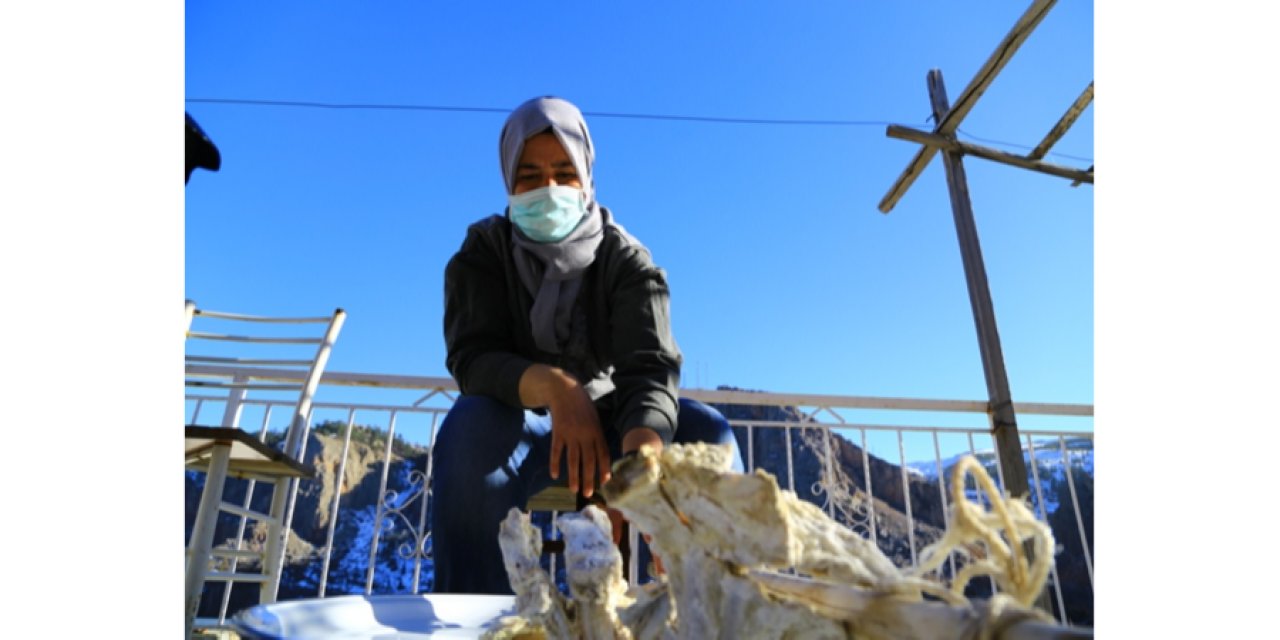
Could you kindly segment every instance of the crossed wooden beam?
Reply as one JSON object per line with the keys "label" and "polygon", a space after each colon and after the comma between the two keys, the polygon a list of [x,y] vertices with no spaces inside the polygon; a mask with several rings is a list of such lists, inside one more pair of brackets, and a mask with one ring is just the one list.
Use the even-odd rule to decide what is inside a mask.
{"label": "crossed wooden beam", "polygon": [[949,105],[940,69],[928,73],[928,87],[936,127],[930,132],[890,124],[887,136],[919,143],[923,145],[879,204],[879,210],[887,214],[938,152],[942,153],[969,294],[982,357],[988,393],[988,412],[1007,491],[1014,496],[1028,496],[1029,485],[988,284],[973,216],[962,158],[970,155],[1073,180],[1073,186],[1083,183],[1093,183],[1093,169],[1081,170],[1044,162],[1042,158],[1067,131],[1093,99],[1092,81],[1032,152],[1024,156],[959,141],[954,136],[961,122],[1016,51],[1045,16],[1057,0],[1034,0],[963,91],[956,103]]}
{"label": "crossed wooden beam", "polygon": [[1041,161],[1049,150],[1070,128],[1093,99],[1093,82],[1087,87],[1031,153],[1024,156],[956,140],[955,133],[963,120],[998,74],[1057,0],[1036,0],[1024,13],[963,91],[955,103],[939,118],[933,131],[929,132],[898,125],[889,125],[887,136],[919,143],[923,145],[880,203],[878,209],[888,214],[939,150],[958,152],[1073,180],[1073,186],[1083,183],[1093,184],[1093,167],[1082,170]]}

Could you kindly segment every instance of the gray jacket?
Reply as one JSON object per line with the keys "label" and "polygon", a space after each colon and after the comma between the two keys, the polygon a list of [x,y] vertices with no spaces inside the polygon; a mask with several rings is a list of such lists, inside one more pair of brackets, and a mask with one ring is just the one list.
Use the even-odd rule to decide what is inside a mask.
{"label": "gray jacket", "polygon": [[572,373],[582,382],[600,410],[612,416],[612,426],[621,436],[634,427],[647,427],[657,432],[669,444],[675,430],[681,354],[670,330],[668,287],[664,270],[653,264],[649,250],[617,224],[606,224],[594,261],[585,273],[575,306],[572,338],[561,354],[546,353],[535,346],[529,315],[534,300],[520,280],[512,254],[512,223],[502,215],[492,215],[471,225],[462,246],[446,266],[444,332],[447,349],[446,365],[464,394],[485,395],[520,408],[519,381],[525,370],[535,362],[559,367]]}

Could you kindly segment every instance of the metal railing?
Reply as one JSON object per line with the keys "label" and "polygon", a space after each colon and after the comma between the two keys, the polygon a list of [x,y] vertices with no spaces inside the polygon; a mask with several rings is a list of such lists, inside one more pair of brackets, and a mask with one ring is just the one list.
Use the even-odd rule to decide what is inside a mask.
{"label": "metal railing", "polygon": [[[916,565],[919,550],[941,533],[949,500],[944,466],[949,458],[965,454],[978,455],[991,467],[998,486],[1005,487],[997,455],[981,455],[993,450],[984,401],[971,401],[772,393],[729,390],[682,389],[680,394],[719,407],[735,428],[747,471],[762,467],[778,477],[779,484],[818,504],[834,518],[863,533],[901,564]],[[314,592],[292,597],[334,596],[332,579],[336,570],[348,577],[362,568],[363,583],[354,588],[349,577],[339,593],[422,593],[431,550],[428,517],[432,468],[431,447],[441,420],[459,391],[451,378],[336,372],[325,372],[312,409],[311,424],[340,423],[341,452],[332,476],[336,485],[321,493],[326,502],[316,506],[325,517],[322,546],[304,561]],[[1015,403],[1033,491],[1030,500],[1039,518],[1052,524],[1056,541],[1075,541],[1088,583],[1065,589],[1056,559],[1049,586],[1060,623],[1079,624],[1067,614],[1083,607],[1092,616],[1092,405]],[[340,513],[343,493],[353,431],[357,425],[385,432],[379,456],[377,502],[372,518],[370,538],[353,541],[341,559],[333,556],[340,523],[356,518],[371,519],[368,513]],[[263,398],[245,398],[245,412],[261,411],[255,432],[267,433],[273,408],[287,403]],[[418,447],[421,465],[399,464],[397,478],[391,477],[396,442]],[[187,393],[188,423],[198,424],[207,405],[220,399]],[[395,542],[396,574],[379,576],[379,552]],[[207,375],[243,376],[246,372],[233,366],[187,365]],[[261,380],[288,381],[296,372],[255,369],[251,375]],[[800,467],[815,479],[809,484],[796,485]],[[220,625],[229,611],[225,594],[216,621]],[[889,541],[890,532],[906,530],[905,554],[900,535]],[[862,469],[848,478],[849,457]],[[1081,478],[1089,479],[1089,492],[1082,501]],[[947,574],[954,575],[959,561],[953,554]],[[1065,590],[1089,601],[1072,603]],[[307,514],[297,513],[294,526]],[[1041,419],[1052,427],[1036,427]]]}

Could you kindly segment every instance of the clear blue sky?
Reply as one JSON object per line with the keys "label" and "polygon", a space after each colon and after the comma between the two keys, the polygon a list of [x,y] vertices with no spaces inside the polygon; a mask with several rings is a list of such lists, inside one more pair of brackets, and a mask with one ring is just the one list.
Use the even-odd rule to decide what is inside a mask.
{"label": "clear blue sky", "polygon": [[[686,357],[685,386],[729,385],[780,392],[984,399],[986,390],[943,172],[937,158],[889,216],[875,208],[917,147],[885,136],[886,122],[930,129],[926,71],[941,68],[953,101],[1024,10],[1025,3],[769,2],[558,3],[544,10],[512,12],[508,3],[385,2],[381,3],[189,2],[186,8],[186,106],[224,155],[220,172],[197,171],[186,189],[185,293],[204,307],[272,313],[307,313],[343,306],[351,315],[329,366],[333,370],[446,376],[441,328],[443,268],[471,221],[504,208],[496,145],[504,113],[406,110],[348,110],[199,103],[190,99],[233,99],[510,109],[528,97],[550,93],[572,100],[585,112],[868,122],[841,126],[684,122],[587,116],[597,149],[597,196],[649,249],[670,275],[674,330]],[[1093,402],[1093,190],[1053,177],[969,158],[966,169],[1015,401]],[[1093,16],[1090,2],[1062,2],[1050,12],[961,126],[969,139],[1017,152],[1037,143],[1093,78]],[[1093,163],[1092,108],[1057,146],[1049,161],[1084,168]]]}

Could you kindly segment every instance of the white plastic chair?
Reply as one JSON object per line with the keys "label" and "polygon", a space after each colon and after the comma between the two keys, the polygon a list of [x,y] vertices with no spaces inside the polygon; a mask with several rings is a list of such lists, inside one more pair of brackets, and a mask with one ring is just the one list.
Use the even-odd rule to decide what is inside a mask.
{"label": "white plastic chair", "polygon": [[[224,411],[217,426],[190,424],[185,429],[185,467],[207,474],[187,551],[185,584],[186,633],[189,637],[197,622],[196,617],[206,581],[227,581],[223,603],[224,610],[232,583],[246,581],[260,583],[259,603],[274,602],[278,591],[299,479],[315,477],[315,470],[302,462],[313,398],[331,350],[345,320],[345,312],[338,308],[331,316],[297,318],[252,316],[197,309],[193,302],[186,301],[186,386],[200,389],[199,403],[224,403]],[[288,395],[271,402],[287,404],[296,397],[281,450],[268,446],[259,436],[239,428],[239,420],[249,390]],[[266,525],[267,538],[259,551],[216,547],[214,538],[219,512],[227,512],[239,516],[241,537],[249,519]],[[251,480],[243,506],[222,502],[227,477]],[[273,486],[268,514],[248,509],[256,481],[270,482]],[[278,335],[280,324],[310,325],[324,329],[302,337]],[[258,572],[237,571],[240,560],[257,560]],[[215,571],[210,566],[218,558],[230,564],[231,571]],[[234,333],[207,330],[212,324],[233,329]],[[213,352],[218,355],[197,355],[192,349]]]}

